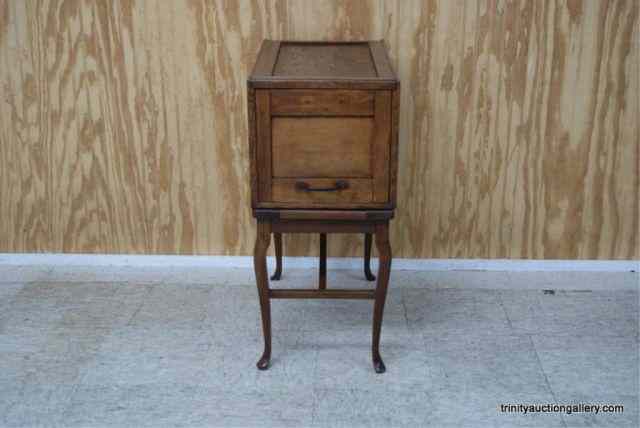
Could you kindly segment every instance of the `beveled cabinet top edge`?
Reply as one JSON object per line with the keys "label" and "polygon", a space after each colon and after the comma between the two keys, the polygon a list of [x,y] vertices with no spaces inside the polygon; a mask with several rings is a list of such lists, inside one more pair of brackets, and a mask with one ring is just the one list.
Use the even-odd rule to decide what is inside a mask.
{"label": "beveled cabinet top edge", "polygon": [[260,49],[252,72],[249,79],[258,79],[272,76],[280,46],[280,42],[265,39],[262,44]]}
{"label": "beveled cabinet top edge", "polygon": [[[399,83],[392,66],[383,40],[371,41],[309,41],[287,40],[271,40],[265,39],[261,46],[252,72],[247,79],[248,88],[325,88],[329,89],[340,88],[375,89],[398,89]],[[278,58],[281,48],[284,44],[289,45],[348,45],[367,44],[376,76],[360,77],[318,76],[275,76],[274,71],[278,62]]]}

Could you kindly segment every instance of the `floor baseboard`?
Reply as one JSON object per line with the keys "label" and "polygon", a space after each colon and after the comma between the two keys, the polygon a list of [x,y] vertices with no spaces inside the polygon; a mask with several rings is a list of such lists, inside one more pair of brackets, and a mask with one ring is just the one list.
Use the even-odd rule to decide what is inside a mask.
{"label": "floor baseboard", "polygon": [[[85,254],[21,253],[0,253],[0,266],[37,266],[46,267],[77,266],[142,267],[140,268],[159,266],[191,267],[252,268],[253,262],[251,256],[187,256],[165,255],[119,255]],[[625,272],[640,271],[640,260],[533,260],[511,259],[393,259],[393,270],[440,271],[511,271],[515,272],[538,271]],[[362,259],[355,257],[347,258],[328,258],[328,264],[333,269],[362,269]],[[289,268],[317,268],[317,257],[285,257],[285,265]],[[274,263],[273,257],[268,257],[269,266]],[[377,259],[373,258],[372,265],[377,266]]]}

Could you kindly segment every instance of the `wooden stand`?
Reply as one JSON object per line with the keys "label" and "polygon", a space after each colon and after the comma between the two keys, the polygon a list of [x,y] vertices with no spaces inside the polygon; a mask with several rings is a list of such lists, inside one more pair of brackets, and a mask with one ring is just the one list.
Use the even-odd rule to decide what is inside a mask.
{"label": "wooden stand", "polygon": [[[282,298],[374,299],[372,354],[374,368],[379,374],[386,370],[379,353],[380,333],[391,262],[388,226],[397,203],[399,105],[400,101],[399,82],[394,73],[383,41],[329,42],[309,42],[264,40],[257,58],[255,66],[247,81],[248,131],[252,209],[258,223],[254,262],[260,302],[265,344],[263,355],[257,365],[263,370],[269,367],[271,352],[271,328],[270,299]],[[273,233],[277,265],[271,280],[280,280],[282,273],[282,233],[320,233],[319,283],[317,289],[270,289],[266,263],[266,254]],[[377,280],[369,268],[373,234],[381,261],[375,290],[350,289],[333,289],[326,283],[327,236],[331,233],[356,233],[365,235],[364,273],[367,281]]]}
{"label": "wooden stand", "polygon": [[[362,211],[349,212],[274,210],[254,210],[258,223],[257,234],[254,252],[254,265],[260,303],[264,340],[264,352],[256,366],[262,371],[269,367],[271,355],[271,330],[270,299],[283,298],[298,298],[305,299],[318,298],[341,299],[374,299],[372,346],[372,360],[375,371],[382,374],[386,369],[379,352],[380,335],[391,265],[391,249],[389,241],[389,220],[393,214],[389,211],[366,212]],[[326,233],[365,233],[365,252],[364,271],[367,280],[376,280],[370,270],[371,238],[374,234],[379,257],[379,266],[376,286],[375,290],[348,289],[326,289]],[[266,256],[272,233],[274,236],[277,267],[271,280],[280,280],[282,272],[282,233],[320,233],[320,268],[318,289],[270,289],[267,271]]]}

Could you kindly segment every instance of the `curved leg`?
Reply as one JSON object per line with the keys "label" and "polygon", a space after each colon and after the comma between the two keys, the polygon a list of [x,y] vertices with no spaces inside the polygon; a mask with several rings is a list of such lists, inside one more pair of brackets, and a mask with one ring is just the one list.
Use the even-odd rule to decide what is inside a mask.
{"label": "curved leg", "polygon": [[282,233],[274,233],[274,242],[276,262],[276,269],[274,273],[270,279],[276,281],[281,279],[282,269]]}
{"label": "curved leg", "polygon": [[264,352],[257,364],[258,369],[265,370],[269,367],[271,352],[271,327],[270,310],[269,287],[266,258],[267,251],[270,241],[270,224],[262,220],[258,220],[257,235],[254,250],[254,266],[261,310],[261,314],[264,340]]}
{"label": "curved leg", "polygon": [[365,276],[368,281],[373,281],[377,278],[372,274],[370,266],[371,253],[372,243],[372,237],[370,233],[365,233],[364,254],[364,270]]}
{"label": "curved leg", "polygon": [[372,356],[373,364],[376,373],[384,373],[386,369],[379,352],[379,346],[381,327],[388,284],[390,274],[391,262],[392,257],[388,234],[388,222],[376,225],[375,232],[376,247],[378,251],[379,259],[379,263],[377,283],[375,293],[375,298],[373,320]]}
{"label": "curved leg", "polygon": [[320,258],[319,275],[319,289],[326,289],[326,268],[327,248],[326,233],[320,233],[320,255],[319,260]]}

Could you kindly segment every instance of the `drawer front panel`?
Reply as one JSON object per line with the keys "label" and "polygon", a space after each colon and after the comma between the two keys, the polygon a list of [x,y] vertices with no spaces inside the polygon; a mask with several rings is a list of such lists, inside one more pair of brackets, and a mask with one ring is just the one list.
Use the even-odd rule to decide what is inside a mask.
{"label": "drawer front panel", "polygon": [[274,178],[272,181],[272,193],[273,201],[291,204],[299,204],[299,206],[322,204],[331,205],[331,204],[366,203],[371,202],[373,198],[372,185],[372,179],[366,179],[340,178],[332,179],[306,178],[297,179],[290,178]]}
{"label": "drawer front panel", "polygon": [[[348,93],[358,92],[373,96],[372,115],[365,115],[371,108],[361,109],[362,115],[352,114],[336,115],[328,114],[311,114],[315,111],[335,112],[339,110],[324,107],[319,110],[309,107],[306,114],[280,114],[293,111],[279,107],[279,94],[284,93],[290,94],[290,90],[258,89],[255,93],[255,143],[251,146],[255,172],[252,183],[254,207],[267,208],[319,208],[342,209],[388,208],[391,204],[390,196],[392,148],[391,91],[361,91],[343,90]],[[337,180],[348,180],[348,188],[325,192],[314,192],[314,186],[330,186]],[[312,184],[310,192],[296,187],[296,182],[302,180]],[[343,91],[326,89],[322,91],[322,96]],[[313,94],[320,91],[304,89],[299,91]],[[300,106],[298,101],[291,104]]]}
{"label": "drawer front panel", "polygon": [[271,110],[273,115],[295,116],[300,115],[318,115],[367,116],[374,116],[374,92],[357,90],[301,90],[273,90],[271,94]]}
{"label": "drawer front panel", "polygon": [[375,125],[373,118],[335,117],[274,117],[272,121],[272,173],[274,178],[311,177],[329,178],[334,177],[371,178],[371,152]]}

